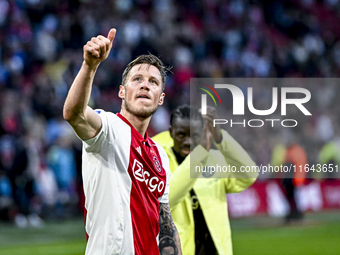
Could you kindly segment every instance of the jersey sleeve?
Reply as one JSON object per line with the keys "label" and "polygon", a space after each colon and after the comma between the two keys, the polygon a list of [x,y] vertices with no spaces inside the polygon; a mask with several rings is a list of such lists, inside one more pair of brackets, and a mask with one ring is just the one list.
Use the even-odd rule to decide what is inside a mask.
{"label": "jersey sleeve", "polygon": [[169,203],[170,181],[170,174],[171,176],[169,165],[169,159],[166,153],[163,148],[159,145],[157,143],[157,147],[161,158],[162,164],[163,167],[166,172],[166,183],[165,190],[162,196],[158,198],[159,202],[162,203]]}
{"label": "jersey sleeve", "polygon": [[[249,155],[239,143],[226,131],[222,129],[221,131],[223,139],[220,144],[214,143],[218,151],[211,150],[210,152],[215,160],[209,160],[208,165],[212,165],[212,162],[221,162],[220,165],[227,164],[234,166],[239,170],[243,166],[247,166],[251,167],[256,165]],[[253,184],[256,180],[258,173],[236,172],[237,173],[230,172],[229,178],[225,178],[225,183],[226,193],[238,193],[244,190]],[[223,161],[219,161],[218,158],[223,160],[224,156],[225,164]]]}
{"label": "jersey sleeve", "polygon": [[100,117],[102,121],[102,125],[101,129],[98,134],[94,137],[90,139],[84,140],[80,139],[83,141],[84,148],[86,152],[97,153],[103,148],[104,143],[105,143],[108,131],[108,118],[107,114],[104,110],[98,109],[94,111],[100,116]]}

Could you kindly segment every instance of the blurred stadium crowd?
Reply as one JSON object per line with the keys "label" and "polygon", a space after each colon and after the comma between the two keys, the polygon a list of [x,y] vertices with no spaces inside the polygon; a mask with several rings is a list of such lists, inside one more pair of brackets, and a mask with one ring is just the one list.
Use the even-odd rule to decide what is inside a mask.
{"label": "blurred stadium crowd", "polygon": [[[166,64],[174,67],[167,80],[165,105],[161,107],[153,117],[149,133],[153,135],[168,128],[170,112],[178,105],[189,102],[189,91],[190,77],[299,77],[336,78],[340,73],[340,2],[336,0],[247,1],[235,0],[190,0],[186,1],[172,0],[68,0],[0,0],[0,218],[14,220],[18,226],[39,226],[43,223],[39,217],[66,217],[80,213],[82,204],[81,169],[81,144],[62,117],[62,108],[68,90],[82,63],[82,47],[91,37],[100,34],[106,35],[112,26],[118,30],[110,56],[98,70],[93,89],[91,103],[93,107],[115,112],[120,109],[120,102],[117,98],[118,87],[121,82],[121,75],[127,63],[139,55],[149,52],[161,57]],[[295,137],[301,137],[301,143],[313,163],[318,162],[318,155],[322,146],[336,137],[340,133],[339,120],[340,104],[338,98],[340,88],[337,84],[320,85],[309,88],[312,94],[312,117],[295,131]],[[271,151],[277,141],[274,130],[256,129],[253,139],[230,130],[252,156],[256,163],[268,164],[271,159]],[[271,102],[271,94],[264,88],[256,90],[255,102]]]}

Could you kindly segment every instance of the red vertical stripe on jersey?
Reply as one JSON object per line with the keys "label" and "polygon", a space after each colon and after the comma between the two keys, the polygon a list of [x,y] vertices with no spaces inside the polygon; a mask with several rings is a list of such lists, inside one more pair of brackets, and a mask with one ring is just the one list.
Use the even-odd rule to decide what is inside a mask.
{"label": "red vertical stripe on jersey", "polygon": [[130,205],[134,244],[135,255],[159,255],[157,240],[157,236],[159,232],[159,203],[158,198],[162,196],[164,193],[166,185],[166,173],[160,162],[162,162],[156,146],[152,146],[153,143],[146,133],[145,139],[123,118],[117,114],[120,117],[131,126],[131,143],[129,165],[128,170],[132,183],[130,195]]}

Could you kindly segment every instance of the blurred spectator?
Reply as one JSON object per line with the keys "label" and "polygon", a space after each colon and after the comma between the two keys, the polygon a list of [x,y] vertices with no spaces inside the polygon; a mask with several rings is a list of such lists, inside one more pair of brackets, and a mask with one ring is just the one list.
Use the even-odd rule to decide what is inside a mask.
{"label": "blurred spectator", "polygon": [[8,176],[11,182],[13,198],[17,207],[18,213],[15,217],[15,222],[18,227],[23,228],[29,225],[35,227],[41,227],[43,223],[38,215],[40,212],[40,200],[37,196],[35,185],[40,166],[39,149],[35,140],[27,134],[19,140],[19,141],[11,167],[8,171]]}
{"label": "blurred spectator", "polygon": [[290,208],[289,212],[285,218],[288,224],[292,220],[301,220],[303,217],[303,213],[299,210],[296,199],[296,187],[304,185],[307,177],[307,171],[305,171],[305,167],[308,162],[307,154],[304,148],[298,144],[298,138],[294,135],[292,135],[284,141],[280,140],[276,140],[275,143],[276,143],[272,151],[272,155],[270,163],[272,166],[276,166],[280,167],[282,166],[287,167],[290,171],[287,172],[281,171],[276,174],[276,176],[267,176],[272,177],[282,178],[282,186],[284,190],[284,193]]}
{"label": "blurred spectator", "polygon": [[339,173],[336,172],[336,166],[340,166],[340,138],[336,136],[336,138],[331,140],[324,145],[321,149],[318,158],[318,163],[322,165],[322,166],[327,165],[328,165],[327,169],[332,169],[332,171],[328,171],[324,173],[323,171],[320,171],[320,173],[316,173],[312,176],[315,178],[319,178],[330,179],[339,178]]}
{"label": "blurred spectator", "polygon": [[9,137],[2,137],[0,140],[0,219],[9,220],[10,215],[10,211],[13,205],[12,192],[12,188],[9,179],[7,175],[12,164],[14,156],[14,147],[13,149],[8,141]]}
{"label": "blurred spectator", "polygon": [[291,170],[291,173],[288,172],[283,180],[283,186],[285,190],[285,194],[288,202],[290,206],[290,211],[286,218],[287,221],[294,220],[303,219],[303,213],[299,209],[297,205],[296,198],[296,187],[302,186],[305,182],[307,175],[307,171],[305,171],[305,167],[308,163],[307,159],[307,155],[304,149],[299,145],[295,142],[288,145],[286,152],[285,161],[284,165],[289,166],[289,169],[293,169],[295,166],[296,171]]}
{"label": "blurred spectator", "polygon": [[70,133],[63,133],[57,138],[55,142],[48,151],[47,156],[47,165],[52,171],[56,179],[57,186],[58,188],[57,207],[56,213],[58,217],[65,217],[69,213],[66,209],[71,205],[75,206],[78,200],[77,190],[76,183],[76,165],[74,152],[72,146],[72,140]]}

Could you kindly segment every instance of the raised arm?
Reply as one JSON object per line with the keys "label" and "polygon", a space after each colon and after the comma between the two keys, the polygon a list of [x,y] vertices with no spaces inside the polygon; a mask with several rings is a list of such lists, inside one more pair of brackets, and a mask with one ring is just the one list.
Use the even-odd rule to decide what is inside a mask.
{"label": "raised arm", "polygon": [[[230,165],[236,167],[239,171],[242,166],[248,166],[250,167],[255,166],[255,162],[254,162],[249,155],[243,148],[234,138],[230,136],[228,132],[220,129],[218,125],[213,128],[213,120],[218,119],[216,109],[212,107],[207,107],[207,115],[203,115],[207,122],[210,127],[214,142],[216,147],[223,156],[225,161]],[[241,173],[235,172],[237,173],[230,173],[229,178],[225,178],[225,185],[227,193],[237,193],[242,191],[247,188],[254,183],[258,175],[257,173],[251,172],[239,172]],[[214,164],[218,163],[220,165],[218,154],[214,153],[215,157],[211,157],[215,160]],[[225,177],[224,173],[221,177]]]}
{"label": "raised arm", "polygon": [[111,29],[107,38],[101,35],[92,38],[83,48],[84,54],[84,60],[80,70],[72,84],[65,102],[63,112],[64,119],[69,122],[79,137],[84,140],[92,138],[100,131],[101,125],[101,119],[88,104],[90,97],[94,77],[97,69],[100,63],[107,58],[110,52],[114,38],[116,33],[116,29]]}
{"label": "raised arm", "polygon": [[[160,203],[159,206],[159,225],[160,229],[159,238],[159,250],[161,255],[166,254],[182,255],[181,245],[179,235],[176,227],[174,223],[171,215],[170,208],[168,203]],[[170,253],[165,253],[167,252],[172,252]],[[173,251],[170,249],[174,249]]]}
{"label": "raised arm", "polygon": [[171,191],[169,195],[169,203],[172,209],[176,206],[183,201],[193,187],[200,175],[200,172],[190,171],[190,165],[194,167],[200,167],[204,165],[209,153],[204,147],[200,145],[195,148],[177,168],[171,175],[170,182],[170,187]]}

